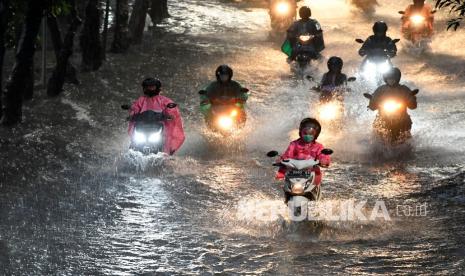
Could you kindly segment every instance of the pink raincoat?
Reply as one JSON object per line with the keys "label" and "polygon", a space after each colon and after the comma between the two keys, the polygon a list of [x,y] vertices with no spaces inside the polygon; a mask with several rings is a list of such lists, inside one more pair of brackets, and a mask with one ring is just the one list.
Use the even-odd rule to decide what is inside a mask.
{"label": "pink raincoat", "polygon": [[[173,101],[165,96],[159,95],[151,97],[144,95],[137,99],[132,105],[130,112],[130,116],[131,116],[150,110],[157,112],[164,112],[164,114],[172,117],[174,119],[164,122],[165,131],[164,134],[164,152],[168,154],[174,154],[182,145],[185,139],[185,133],[184,135],[183,125],[180,113],[178,108],[165,108],[169,103],[173,103]],[[131,137],[135,126],[135,122],[130,122],[128,128],[128,132]]]}
{"label": "pink raincoat", "polygon": [[[329,155],[320,154],[324,147],[322,144],[315,142],[309,143],[305,143],[302,138],[299,139],[291,142],[285,153],[282,155],[280,160],[290,159],[303,160],[315,159],[319,160],[321,165],[326,166],[330,166],[331,160]],[[316,167],[311,170],[315,171],[316,177],[316,184],[320,186],[322,178],[322,173],[319,167]],[[286,172],[286,168],[280,168],[276,176],[277,179],[283,179]]]}

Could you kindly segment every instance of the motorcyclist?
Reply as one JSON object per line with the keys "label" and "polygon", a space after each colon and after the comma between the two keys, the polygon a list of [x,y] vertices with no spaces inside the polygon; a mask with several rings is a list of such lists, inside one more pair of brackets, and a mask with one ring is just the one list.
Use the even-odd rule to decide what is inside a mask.
{"label": "motorcyclist", "polygon": [[346,87],[347,81],[347,76],[342,73],[343,61],[340,57],[334,56],[328,60],[327,65],[329,71],[323,75],[319,86],[319,90],[321,93],[320,100],[331,100],[335,93],[339,92],[340,88]]}
{"label": "motorcyclist", "polygon": [[165,136],[164,139],[165,142],[163,151],[168,154],[173,155],[182,145],[185,139],[182,120],[178,107],[172,108],[167,108],[168,104],[175,103],[170,99],[160,94],[162,85],[161,81],[155,78],[147,78],[142,82],[142,86],[144,95],[138,98],[132,105],[130,111],[130,115],[132,119],[129,124],[128,131],[129,135],[132,136],[135,127],[135,123],[134,119],[137,115],[149,110],[162,113],[170,120],[164,121]]}
{"label": "motorcyclist", "polygon": [[431,5],[425,2],[425,0],[413,0],[413,4],[410,4],[406,9],[402,18],[402,32],[404,36],[408,39],[410,39],[411,32],[410,31],[411,23],[412,25],[411,17],[415,15],[420,15],[424,17],[426,21],[426,25],[425,34],[428,36],[432,36],[433,32],[434,15],[433,14]]}
{"label": "motorcyclist", "polygon": [[244,88],[236,81],[232,80],[233,74],[232,68],[227,65],[221,65],[215,70],[216,81],[214,81],[205,88],[206,94],[201,95],[201,111],[205,116],[209,116],[211,109],[212,105],[217,104],[227,103],[234,100],[234,104],[242,110],[244,109],[248,98],[248,93],[244,92]]}
{"label": "motorcyclist", "polygon": [[397,49],[396,45],[391,38],[386,35],[388,28],[387,24],[383,21],[379,21],[373,24],[373,29],[374,35],[372,35],[366,40],[362,46],[359,51],[359,55],[363,57],[364,56],[377,56],[386,55],[391,58],[395,57],[397,53]]}
{"label": "motorcyclist", "polygon": [[[322,154],[324,146],[316,141],[321,131],[321,124],[315,118],[306,118],[301,121],[299,128],[299,134],[300,138],[291,142],[287,149],[278,161],[289,159],[304,160],[314,159],[319,161],[321,166],[328,167],[331,162],[331,156]],[[315,194],[318,199],[322,177],[322,173],[319,167],[317,166],[310,170],[315,171],[315,182],[317,186],[316,194]],[[281,167],[276,174],[276,180],[284,180],[287,169],[285,167]],[[286,196],[286,203],[290,199]]]}
{"label": "motorcyclist", "polygon": [[408,134],[411,129],[412,123],[410,116],[407,112],[407,108],[412,110],[417,108],[417,100],[411,89],[406,86],[399,83],[401,79],[401,72],[398,68],[394,68],[384,75],[384,80],[386,84],[378,87],[372,96],[369,103],[368,108],[374,111],[379,110],[377,117],[374,124],[376,130],[384,129],[384,124],[382,120],[382,111],[381,104],[387,100],[394,99],[403,104],[399,114],[400,122],[400,127],[399,131],[404,133],[407,132]]}
{"label": "motorcyclist", "polygon": [[287,38],[291,45],[293,50],[289,58],[288,57],[288,62],[295,60],[297,53],[297,43],[300,36],[305,34],[309,34],[314,36],[313,41],[313,47],[315,48],[315,52],[319,53],[324,50],[325,47],[323,35],[323,31],[320,24],[317,20],[310,18],[312,13],[310,7],[304,6],[299,9],[299,15],[301,19],[295,22],[291,25],[287,31]]}

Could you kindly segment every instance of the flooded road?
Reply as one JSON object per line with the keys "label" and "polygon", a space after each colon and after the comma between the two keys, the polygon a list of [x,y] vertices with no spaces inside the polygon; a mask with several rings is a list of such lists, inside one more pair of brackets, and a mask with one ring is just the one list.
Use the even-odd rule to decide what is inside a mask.
{"label": "flooded road", "polygon": [[[345,127],[338,131],[324,125],[319,142],[335,150],[334,163],[325,173],[321,206],[341,210],[348,201],[367,201],[367,215],[377,201],[385,202],[390,219],[337,221],[327,217],[317,226],[311,223],[290,223],[278,183],[274,181],[274,171],[264,153],[272,149],[283,150],[295,135],[295,128],[303,117],[314,115],[317,96],[309,90],[316,84],[294,76],[279,49],[282,41],[270,38],[267,10],[256,7],[213,0],[170,1],[171,17],[140,46],[133,48],[127,56],[109,56],[109,64],[95,75],[84,75],[80,89],[69,88],[62,99],[38,101],[26,108],[25,115],[30,123],[1,137],[3,151],[24,161],[20,164],[4,166],[0,197],[0,262],[5,272],[17,275],[104,275],[164,274],[168,275],[213,274],[346,275],[401,274],[462,274],[465,269],[464,249],[465,221],[465,131],[465,81],[463,74],[465,54],[449,47],[463,45],[464,34],[443,32],[440,17],[432,53],[418,58],[401,49],[394,63],[402,69],[407,85],[420,88],[418,109],[411,112],[413,123],[413,148],[389,150],[381,149],[371,138],[371,125],[375,114],[366,110],[365,88],[359,83],[353,84],[353,92],[346,99],[347,116]],[[180,105],[186,123],[187,140],[179,155],[165,160],[127,152],[126,121],[118,106],[139,96],[139,81],[151,73],[163,80],[166,94]],[[246,129],[234,140],[208,136],[198,109],[198,90],[212,79],[215,68],[222,63],[230,64],[235,70],[234,78],[251,90]],[[327,47],[323,56],[339,55],[346,61],[345,72],[354,76],[361,61],[354,38],[365,38],[370,34],[372,19],[357,16],[344,1],[311,0],[313,13],[323,26]],[[396,12],[406,6],[407,0],[397,4],[383,3],[376,15],[390,23],[390,37],[399,37],[399,20]],[[326,63],[324,59],[309,72],[317,80],[324,72]],[[425,207],[421,213],[405,212],[418,206]],[[54,115],[49,109],[56,110],[63,120],[53,121]],[[336,16],[327,10],[340,10]],[[32,116],[39,113],[45,121]]]}

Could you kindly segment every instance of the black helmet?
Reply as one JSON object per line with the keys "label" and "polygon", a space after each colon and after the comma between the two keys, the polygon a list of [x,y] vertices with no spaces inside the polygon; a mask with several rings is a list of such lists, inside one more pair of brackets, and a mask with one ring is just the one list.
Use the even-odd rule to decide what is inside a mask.
{"label": "black helmet", "polygon": [[396,67],[394,67],[383,75],[384,80],[387,84],[387,80],[390,79],[394,79],[398,85],[401,79],[401,74],[402,76],[400,69]]}
{"label": "black helmet", "polygon": [[215,74],[218,81],[220,81],[220,75],[225,75],[223,74],[229,75],[229,80],[231,80],[233,76],[233,72],[232,68],[227,65],[220,65],[216,70]]}
{"label": "black helmet", "polygon": [[342,71],[343,65],[343,61],[340,57],[334,56],[328,60],[327,65],[329,70],[333,70],[331,69],[333,68],[338,71]]}
{"label": "black helmet", "polygon": [[304,19],[308,19],[310,18],[312,14],[311,10],[308,6],[304,6],[299,9],[299,14],[300,18]]}
{"label": "black helmet", "polygon": [[314,138],[317,139],[321,131],[321,124],[314,118],[306,118],[302,120],[299,127],[299,135],[301,135],[302,130],[306,128],[311,127],[316,129],[317,133]]}
{"label": "black helmet", "polygon": [[150,86],[154,86],[156,87],[156,91],[159,92],[162,85],[160,80],[155,78],[153,78],[149,77],[151,78],[146,78],[142,83],[142,87],[145,88]]}
{"label": "black helmet", "polygon": [[374,23],[373,27],[373,31],[375,34],[378,33],[382,33],[386,34],[388,28],[387,24],[383,21],[378,21]]}

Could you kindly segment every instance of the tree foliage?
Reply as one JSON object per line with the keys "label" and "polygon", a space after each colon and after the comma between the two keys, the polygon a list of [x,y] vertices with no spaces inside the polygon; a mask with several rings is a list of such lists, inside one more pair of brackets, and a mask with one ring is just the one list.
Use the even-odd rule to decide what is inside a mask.
{"label": "tree foliage", "polygon": [[454,14],[455,17],[449,20],[447,24],[448,25],[447,30],[452,29],[457,30],[460,26],[465,17],[465,0],[436,0],[436,9],[447,9],[449,10],[449,14]]}
{"label": "tree foliage", "polygon": [[[7,48],[14,48],[18,41],[21,34],[22,29],[25,18],[25,14],[27,9],[28,0],[15,0],[10,2],[10,7],[9,7],[11,14],[10,19],[8,23],[7,31],[5,40]],[[71,6],[68,0],[49,0],[47,7],[47,12],[57,17],[61,16],[65,16],[69,14],[71,10]]]}

